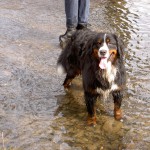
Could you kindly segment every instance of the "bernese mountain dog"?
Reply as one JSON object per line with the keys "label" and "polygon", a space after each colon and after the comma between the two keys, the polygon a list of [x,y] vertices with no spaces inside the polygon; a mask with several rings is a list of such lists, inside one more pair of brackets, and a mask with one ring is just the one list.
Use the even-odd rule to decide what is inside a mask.
{"label": "bernese mountain dog", "polygon": [[114,116],[116,120],[120,120],[122,117],[122,113],[120,108],[123,97],[123,91],[125,86],[126,80],[123,53],[124,50],[122,42],[115,34],[107,33],[98,33],[87,29],[85,30],[79,30],[74,33],[67,45],[60,55],[57,63],[58,67],[58,72],[66,72],[66,77],[63,84],[64,88],[69,88],[71,82],[76,76],[81,74],[83,83],[85,101],[88,113],[88,117],[87,121],[88,125],[96,125],[96,110],[95,106],[96,100],[98,96],[106,96],[112,94],[114,102]]}

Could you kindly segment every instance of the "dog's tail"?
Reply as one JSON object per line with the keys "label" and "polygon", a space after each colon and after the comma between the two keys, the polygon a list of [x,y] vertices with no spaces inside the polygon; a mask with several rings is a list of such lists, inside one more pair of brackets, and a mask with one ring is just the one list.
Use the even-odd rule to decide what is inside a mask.
{"label": "dog's tail", "polygon": [[57,67],[57,73],[60,75],[67,73],[65,72],[65,68],[60,64],[58,62]]}
{"label": "dog's tail", "polygon": [[59,75],[60,75],[64,74],[68,72],[69,69],[70,71],[70,66],[72,65],[72,61],[75,60],[71,58],[73,57],[73,58],[75,57],[71,55],[73,55],[72,52],[73,54],[72,50],[72,46],[71,41],[70,41],[65,48],[61,53],[58,59],[57,64],[57,71]]}

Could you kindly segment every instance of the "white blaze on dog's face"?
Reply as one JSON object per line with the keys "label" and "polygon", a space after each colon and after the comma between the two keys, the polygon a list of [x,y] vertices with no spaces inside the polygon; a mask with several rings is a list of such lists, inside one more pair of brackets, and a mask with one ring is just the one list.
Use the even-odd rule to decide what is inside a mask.
{"label": "white blaze on dog's face", "polygon": [[99,50],[98,54],[101,59],[99,65],[100,68],[102,69],[106,69],[108,65],[109,51],[108,44],[107,46],[106,39],[106,34],[104,34],[103,44],[99,49]]}

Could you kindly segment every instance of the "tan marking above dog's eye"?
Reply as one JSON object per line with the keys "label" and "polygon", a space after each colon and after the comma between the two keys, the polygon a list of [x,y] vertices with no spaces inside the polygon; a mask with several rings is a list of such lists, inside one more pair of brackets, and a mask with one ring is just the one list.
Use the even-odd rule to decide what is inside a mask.
{"label": "tan marking above dog's eye", "polygon": [[100,39],[96,42],[99,44],[103,43],[102,42],[102,40]]}
{"label": "tan marking above dog's eye", "polygon": [[110,43],[110,39],[107,38],[106,41],[108,43]]}

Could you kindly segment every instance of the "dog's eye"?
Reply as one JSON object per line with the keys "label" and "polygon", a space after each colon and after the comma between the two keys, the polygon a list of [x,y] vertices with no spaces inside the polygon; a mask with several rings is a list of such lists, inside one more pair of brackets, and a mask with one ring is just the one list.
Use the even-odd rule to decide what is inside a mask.
{"label": "dog's eye", "polygon": [[117,45],[114,43],[109,42],[108,44],[114,46],[112,45]]}
{"label": "dog's eye", "polygon": [[97,43],[98,45],[102,45],[100,44],[103,42],[99,41]]}
{"label": "dog's eye", "polygon": [[108,43],[109,48],[113,49],[117,49],[117,47],[115,43]]}

